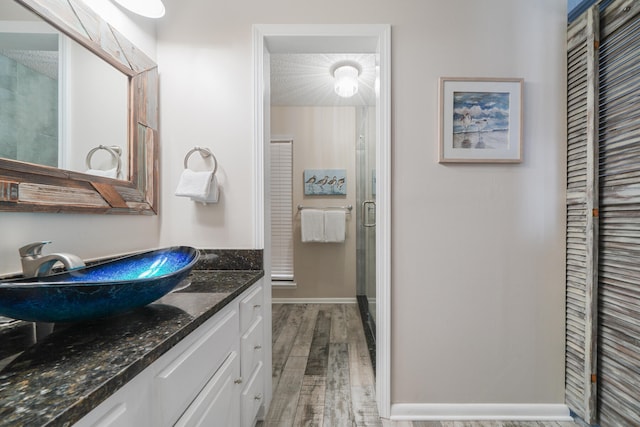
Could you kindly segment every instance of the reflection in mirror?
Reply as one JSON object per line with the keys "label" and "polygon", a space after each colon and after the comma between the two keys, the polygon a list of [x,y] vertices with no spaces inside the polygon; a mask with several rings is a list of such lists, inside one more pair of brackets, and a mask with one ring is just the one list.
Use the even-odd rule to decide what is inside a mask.
{"label": "reflection in mirror", "polygon": [[[0,157],[80,172],[92,173],[118,179],[128,180],[127,115],[128,77],[15,2],[5,2],[0,5],[0,65],[0,87],[3,103],[0,109]],[[88,153],[100,145],[120,147],[117,159],[106,150],[98,150],[89,160]],[[91,170],[87,169],[86,163],[91,163]],[[121,173],[117,173],[119,162]]]}
{"label": "reflection in mirror", "polygon": [[56,167],[60,167],[59,156],[59,123],[58,119],[59,103],[59,38],[57,33],[47,25],[38,22],[16,21],[0,21],[0,87],[2,103],[0,110],[0,157]]}
{"label": "reflection in mirror", "polygon": [[[157,65],[118,31],[81,0],[15,0],[15,2],[0,2],[0,18],[9,21],[32,21],[29,13],[33,13],[59,31],[58,91],[65,96],[58,96],[58,117],[63,117],[57,126],[57,135],[37,139],[39,145],[44,138],[61,141],[45,165],[10,154],[11,148],[6,148],[0,159],[0,211],[25,212],[69,212],[123,214],[156,214],[159,200],[158,187],[158,74]],[[108,87],[107,98],[95,91],[112,80],[124,82],[119,88]],[[50,127],[55,129],[54,106],[48,110]],[[91,63],[108,63],[107,68],[97,71]],[[36,120],[30,112],[26,116],[32,129]],[[3,10],[9,3],[21,5],[19,9]],[[19,137],[14,152],[24,145],[25,138]],[[105,172],[118,171],[118,163],[122,172],[117,178]],[[0,98],[8,95],[3,90],[0,82]],[[38,152],[48,151],[38,145]],[[50,89],[54,97],[56,90]],[[64,40],[72,39],[73,43]]]}
{"label": "reflection in mirror", "polygon": [[[66,131],[63,144],[65,157],[63,162],[59,167],[81,172],[87,171],[86,162],[90,159],[91,171],[114,171],[106,177],[128,180],[127,167],[127,120],[128,80],[126,76],[75,42],[65,44],[66,72],[64,77],[66,90],[64,94]],[[89,152],[100,145],[109,146],[117,146],[120,150],[119,158],[115,159],[105,150],[98,150],[87,160]],[[121,174],[117,178],[115,172],[119,160],[121,164]],[[95,76],[100,76],[97,82]]]}

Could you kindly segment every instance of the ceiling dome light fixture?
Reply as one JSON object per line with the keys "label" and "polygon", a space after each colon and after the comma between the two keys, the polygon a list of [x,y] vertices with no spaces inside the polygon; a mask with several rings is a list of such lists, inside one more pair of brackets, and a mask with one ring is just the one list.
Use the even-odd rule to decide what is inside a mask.
{"label": "ceiling dome light fixture", "polygon": [[344,98],[348,98],[354,96],[358,91],[358,77],[360,73],[360,68],[357,63],[347,62],[344,62],[334,65],[332,73],[335,79],[334,88],[337,95]]}
{"label": "ceiling dome light fixture", "polygon": [[165,15],[165,7],[161,0],[114,0],[119,4],[130,11],[142,16],[150,18],[159,18]]}

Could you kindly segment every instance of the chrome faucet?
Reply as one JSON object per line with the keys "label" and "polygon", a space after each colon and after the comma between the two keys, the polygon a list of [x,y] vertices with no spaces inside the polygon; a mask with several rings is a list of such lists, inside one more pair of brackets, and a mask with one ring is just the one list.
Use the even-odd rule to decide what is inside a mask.
{"label": "chrome faucet", "polygon": [[24,277],[37,277],[49,275],[57,262],[61,262],[67,270],[72,270],[84,267],[85,263],[76,255],[65,253],[55,253],[47,255],[42,255],[42,249],[45,244],[52,243],[49,241],[29,243],[19,249]]}

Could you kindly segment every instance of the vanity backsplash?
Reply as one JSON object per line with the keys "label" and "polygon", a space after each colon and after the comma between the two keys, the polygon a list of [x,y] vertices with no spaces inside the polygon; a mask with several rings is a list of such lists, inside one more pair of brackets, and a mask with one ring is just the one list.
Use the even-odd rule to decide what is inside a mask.
{"label": "vanity backsplash", "polygon": [[200,270],[263,270],[263,250],[255,249],[235,250],[237,249],[200,249],[200,258],[193,269]]}

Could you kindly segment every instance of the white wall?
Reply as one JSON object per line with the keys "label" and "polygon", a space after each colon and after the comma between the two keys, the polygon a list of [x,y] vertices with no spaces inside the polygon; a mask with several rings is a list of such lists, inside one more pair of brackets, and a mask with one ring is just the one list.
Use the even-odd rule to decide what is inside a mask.
{"label": "white wall", "polygon": [[[0,212],[0,275],[18,272],[21,268],[17,248],[32,241],[53,240],[52,244],[44,252],[72,252],[85,259],[96,258],[150,248],[159,247],[160,225],[160,218],[155,216],[151,217],[62,214],[15,213]],[[153,59],[156,59],[156,48],[155,25],[152,21],[124,12],[107,0],[85,0],[89,5]]]}
{"label": "white wall", "polygon": [[[565,3],[561,1],[477,1],[429,2],[429,10],[415,11],[393,22],[393,159],[392,313],[392,397],[395,402],[534,403],[563,402],[564,264],[565,79]],[[441,76],[524,77],[524,162],[519,165],[437,165],[437,78]]]}
{"label": "white wall", "polygon": [[[396,403],[563,403],[563,309],[565,121],[565,51],[566,5],[565,0],[467,0],[339,1],[305,2],[240,0],[233,2],[190,1],[166,0],[167,14],[158,24],[158,56],[161,69],[161,125],[163,152],[162,244],[182,242],[215,247],[250,247],[253,243],[252,168],[253,108],[251,48],[252,23],[390,23],[392,27],[393,173],[392,218],[392,400]],[[524,163],[517,165],[441,165],[437,163],[437,110],[438,77],[524,77]],[[170,196],[182,169],[182,156],[194,143],[211,147],[221,164],[224,189],[221,205],[205,208]]]}

